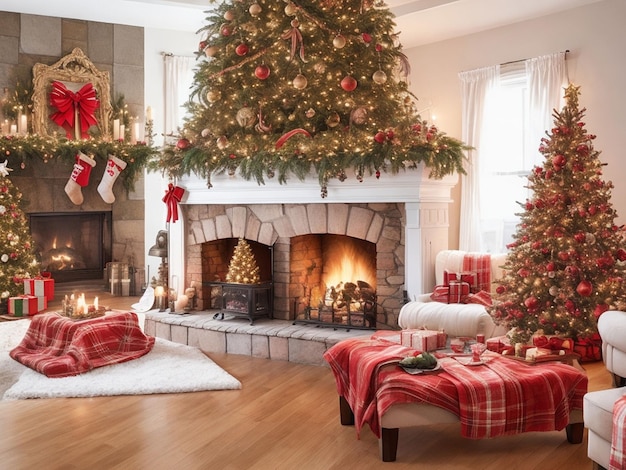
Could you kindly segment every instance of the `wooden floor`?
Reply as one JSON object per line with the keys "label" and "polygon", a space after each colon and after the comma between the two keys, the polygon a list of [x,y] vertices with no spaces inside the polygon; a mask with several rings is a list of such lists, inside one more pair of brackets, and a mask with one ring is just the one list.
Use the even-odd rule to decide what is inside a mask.
{"label": "wooden floor", "polygon": [[[582,445],[567,444],[565,432],[535,433],[478,441],[461,438],[459,424],[401,430],[397,462],[383,464],[379,458],[377,440],[369,429],[364,429],[359,440],[353,427],[340,425],[335,383],[329,368],[236,355],[210,354],[211,358],[243,383],[242,390],[137,396],[30,400],[0,402],[0,469],[233,469],[381,469],[451,469],[496,470],[531,469],[568,470],[591,469],[592,465],[586,456],[586,433]],[[610,377],[601,363],[585,364],[590,381],[589,391],[610,388]],[[137,298],[107,298],[113,308],[127,308]]]}

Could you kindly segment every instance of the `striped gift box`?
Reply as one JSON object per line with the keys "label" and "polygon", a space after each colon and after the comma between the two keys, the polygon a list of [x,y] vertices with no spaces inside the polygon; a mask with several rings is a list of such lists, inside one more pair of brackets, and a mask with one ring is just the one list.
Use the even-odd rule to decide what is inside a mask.
{"label": "striped gift box", "polygon": [[8,314],[17,317],[21,317],[29,315],[33,315],[47,309],[47,298],[43,296],[22,295],[24,296],[9,297],[8,308]]}

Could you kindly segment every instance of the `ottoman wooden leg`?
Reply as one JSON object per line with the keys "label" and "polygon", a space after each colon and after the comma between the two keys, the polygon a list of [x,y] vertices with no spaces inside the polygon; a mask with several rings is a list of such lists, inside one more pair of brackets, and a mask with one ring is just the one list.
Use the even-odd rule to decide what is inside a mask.
{"label": "ottoman wooden leg", "polygon": [[397,449],[399,433],[399,428],[381,428],[381,436],[379,440],[379,447],[381,460],[384,462],[392,462],[396,460]]}
{"label": "ottoman wooden leg", "polygon": [[571,423],[566,426],[566,433],[568,442],[574,444],[578,444],[582,443],[583,439],[584,427],[584,423]]}
{"label": "ottoman wooden leg", "polygon": [[339,396],[340,410],[340,421],[342,425],[354,425],[355,422],[354,415],[348,403],[343,396]]}

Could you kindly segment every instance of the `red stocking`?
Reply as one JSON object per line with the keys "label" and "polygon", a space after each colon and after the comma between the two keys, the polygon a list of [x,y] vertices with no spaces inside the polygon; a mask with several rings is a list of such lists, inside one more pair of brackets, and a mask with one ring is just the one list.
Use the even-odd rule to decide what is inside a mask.
{"label": "red stocking", "polygon": [[76,205],[81,205],[83,202],[83,197],[81,188],[86,186],[88,183],[91,170],[96,164],[95,160],[79,151],[76,157],[76,162],[74,165],[73,170],[65,187],[65,191],[72,202]]}

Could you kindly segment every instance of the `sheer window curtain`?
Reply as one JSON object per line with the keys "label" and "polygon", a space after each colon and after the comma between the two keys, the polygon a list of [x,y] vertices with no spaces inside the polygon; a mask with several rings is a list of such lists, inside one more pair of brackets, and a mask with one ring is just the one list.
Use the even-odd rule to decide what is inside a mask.
{"label": "sheer window curtain", "polygon": [[[497,99],[500,82],[500,66],[496,65],[458,74],[462,84],[462,140],[475,149],[468,153],[468,174],[462,176],[460,228],[459,249],[469,251],[484,251],[481,241],[481,231],[480,222],[481,218],[480,205],[481,169],[480,160],[482,139],[484,145],[484,131],[490,128],[490,122],[499,117],[492,111],[491,103]],[[527,161],[533,165],[540,164],[543,157],[538,151],[541,139],[552,126],[553,122],[552,114],[554,109],[560,109],[564,103],[564,89],[568,83],[565,52],[525,60],[524,64],[527,82],[529,123],[525,133],[525,149],[529,153]]]}
{"label": "sheer window curtain", "polygon": [[533,152],[535,165],[541,164],[543,156],[537,150],[542,138],[546,136],[546,132],[553,127],[553,113],[554,109],[560,110],[565,103],[564,90],[569,83],[565,52],[561,52],[526,60],[525,64],[528,86],[530,125],[527,134],[526,148]]}
{"label": "sheer window curtain", "polygon": [[179,56],[164,54],[164,133],[166,136],[172,134],[177,134],[178,128],[182,126],[184,117],[186,113],[184,106],[189,99],[191,92],[191,86],[193,82],[193,69],[195,61],[193,57]]}
{"label": "sheer window curtain", "polygon": [[468,152],[467,174],[461,176],[461,203],[459,249],[467,251],[479,251],[480,241],[480,197],[479,193],[480,183],[480,141],[485,122],[485,117],[490,97],[490,91],[499,85],[499,65],[459,73],[462,86],[462,140],[474,149]]}

